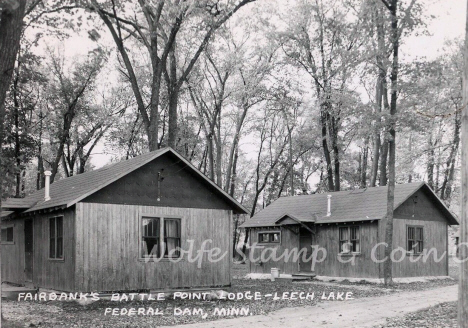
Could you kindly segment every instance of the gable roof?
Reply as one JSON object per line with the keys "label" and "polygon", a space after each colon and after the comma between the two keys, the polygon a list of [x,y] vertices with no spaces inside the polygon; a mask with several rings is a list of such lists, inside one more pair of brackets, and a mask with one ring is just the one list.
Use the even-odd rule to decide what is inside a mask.
{"label": "gable roof", "polygon": [[[293,217],[303,222],[326,223],[332,223],[377,220],[383,219],[386,215],[387,207],[387,195],[388,187],[375,187],[350,191],[343,191],[318,194],[285,197],[281,197],[264,209],[260,211],[251,218],[241,225],[242,228],[274,226],[279,224],[279,220],[285,216]],[[401,205],[417,191],[423,188],[437,204],[439,208],[445,215],[450,224],[459,224],[455,217],[445,205],[437,196],[428,185],[423,182],[415,182],[417,183],[400,184],[395,186],[395,210]],[[332,195],[331,204],[331,215],[326,217],[327,202],[328,204],[327,195]]]}
{"label": "gable roof", "polygon": [[44,200],[44,188],[20,200],[11,198],[6,200],[2,205],[2,209],[28,209],[24,212],[31,212],[44,209],[57,208],[67,208],[73,205],[110,184],[166,153],[171,153],[177,157],[183,164],[215,189],[237,213],[248,213],[248,210],[213,182],[182,156],[171,148],[167,147],[162,149],[147,153],[136,157],[103,167],[99,169],[56,181],[50,185],[50,195],[51,199],[47,201]]}

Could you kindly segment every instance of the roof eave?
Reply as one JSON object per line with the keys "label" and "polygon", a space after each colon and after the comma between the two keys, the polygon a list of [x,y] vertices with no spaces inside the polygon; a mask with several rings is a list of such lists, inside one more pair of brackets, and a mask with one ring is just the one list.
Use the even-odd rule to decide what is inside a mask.
{"label": "roof eave", "polygon": [[[243,205],[239,203],[216,184],[207,177],[200,172],[197,168],[186,159],[171,148],[171,147],[167,147],[157,152],[146,160],[137,165],[129,170],[117,175],[111,179],[108,180],[104,183],[83,194],[69,202],[65,204],[58,204],[51,206],[52,207],[64,207],[68,208],[72,206],[91,195],[114,182],[123,177],[143,166],[149,163],[155,159],[168,152],[170,152],[180,159],[184,164],[192,169],[201,177],[212,186],[226,198],[236,214],[250,214],[250,211],[246,209]],[[28,213],[36,211],[43,210],[50,208],[49,206],[42,206],[45,204],[40,204],[39,208],[33,208],[37,203],[29,207],[25,212],[29,212]]]}

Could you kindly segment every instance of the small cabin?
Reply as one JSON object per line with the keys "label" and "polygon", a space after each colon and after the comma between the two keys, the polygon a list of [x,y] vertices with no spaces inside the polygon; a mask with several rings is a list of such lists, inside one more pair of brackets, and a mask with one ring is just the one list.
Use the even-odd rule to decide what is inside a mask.
{"label": "small cabin", "polygon": [[[23,199],[7,199],[2,205],[2,279],[7,282],[62,291],[87,292],[145,290],[162,290],[198,287],[226,286],[231,284],[230,270],[232,251],[232,215],[248,213],[246,209],[198,170],[187,160],[171,148],[165,148],[92,171],[56,181],[49,185],[46,178],[46,187]],[[198,254],[196,250],[218,248],[221,255],[216,255],[216,261],[210,261],[206,252]]]}
{"label": "small cabin", "polygon": [[[383,278],[384,241],[388,187],[373,187],[358,190],[286,197],[281,197],[241,225],[249,236],[250,256],[250,272],[254,274],[267,274],[274,268],[287,275],[313,275],[335,277],[366,278]],[[455,217],[426,183],[420,182],[395,185],[395,195],[393,229],[393,260],[392,272],[395,277],[448,276],[448,226],[459,225]],[[423,259],[428,252],[428,258]]]}

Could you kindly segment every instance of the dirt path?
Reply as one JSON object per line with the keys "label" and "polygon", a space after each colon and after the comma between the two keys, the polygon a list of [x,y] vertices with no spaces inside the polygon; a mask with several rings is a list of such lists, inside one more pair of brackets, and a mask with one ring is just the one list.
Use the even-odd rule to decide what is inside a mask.
{"label": "dirt path", "polygon": [[214,327],[233,328],[261,328],[265,327],[274,328],[282,328],[286,327],[295,328],[325,327],[329,328],[350,327],[371,327],[384,323],[386,318],[400,316],[444,302],[455,301],[457,297],[458,285],[422,291],[396,293],[386,296],[365,298],[347,301],[322,302],[315,306],[295,308],[286,308],[264,315],[240,317],[233,319],[228,319],[171,327],[184,328],[210,328]]}

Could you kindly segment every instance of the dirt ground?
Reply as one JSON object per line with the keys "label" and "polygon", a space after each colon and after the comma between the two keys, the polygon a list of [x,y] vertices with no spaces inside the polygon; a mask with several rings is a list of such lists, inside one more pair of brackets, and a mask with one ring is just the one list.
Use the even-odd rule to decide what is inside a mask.
{"label": "dirt ground", "polygon": [[[200,327],[237,327],[248,324],[249,328],[260,327],[282,327],[286,326],[297,327],[342,327],[344,323],[351,327],[382,327],[386,322],[385,318],[393,318],[396,323],[403,315],[445,302],[454,301],[457,289],[456,280],[440,280],[422,283],[398,284],[390,288],[379,285],[364,283],[337,282],[325,283],[317,281],[305,282],[293,282],[289,280],[254,280],[240,279],[247,271],[246,265],[238,265],[233,268],[233,285],[224,291],[233,293],[250,291],[268,295],[296,292],[315,293],[314,299],[278,299],[273,301],[271,297],[264,297],[259,300],[220,300],[216,299],[202,300],[167,300],[162,303],[134,301],[119,303],[104,300],[84,305],[74,301],[61,302],[57,301],[38,302],[30,301],[4,301],[2,311],[5,320],[2,326],[7,328],[28,327],[133,327],[152,327],[167,326]],[[161,308],[163,315],[139,315],[129,316],[125,315],[115,316],[104,314],[107,308],[127,309],[136,308],[157,308]],[[176,309],[200,309],[201,313],[193,314],[173,315]],[[351,292],[354,300],[342,301],[337,299],[338,293]],[[248,313],[239,314],[235,312],[230,313],[228,309],[247,309]],[[227,309],[228,313],[216,313],[216,309]],[[451,264],[452,271],[456,272],[458,268]],[[387,327],[399,327],[390,325]]]}
{"label": "dirt ground", "polygon": [[254,316],[200,323],[174,327],[181,328],[210,328],[214,327],[233,328],[243,327],[256,328],[264,327],[277,328],[282,328],[286,326],[290,328],[323,327],[331,328],[350,327],[376,327],[386,322],[386,318],[402,316],[407,313],[418,311],[428,307],[437,305],[442,302],[456,301],[458,286],[450,286],[417,292],[410,292],[394,293],[390,295],[380,296],[340,302],[328,302],[320,303],[315,306],[309,306],[298,308],[285,308],[266,315]]}

